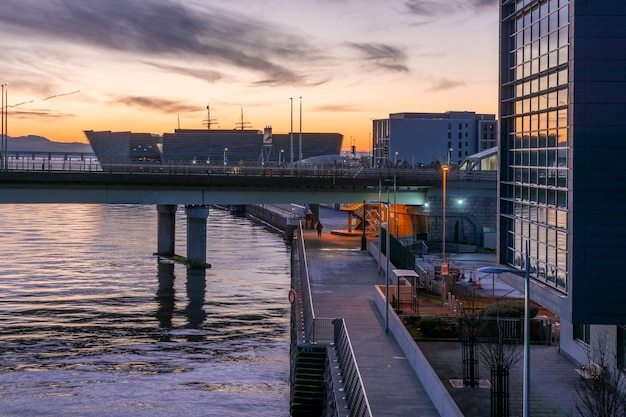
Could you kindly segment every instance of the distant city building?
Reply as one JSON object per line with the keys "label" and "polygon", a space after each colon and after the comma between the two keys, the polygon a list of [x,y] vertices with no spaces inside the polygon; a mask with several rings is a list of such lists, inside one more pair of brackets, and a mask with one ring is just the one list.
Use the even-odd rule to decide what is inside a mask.
{"label": "distant city building", "polygon": [[102,165],[147,161],[157,161],[169,164],[188,164],[202,162],[211,165],[279,165],[299,161],[301,155],[303,159],[325,155],[340,155],[343,136],[338,133],[314,133],[272,134],[272,128],[268,127],[261,131],[248,129],[244,130],[198,129],[177,129],[172,133],[164,133],[162,137],[145,133],[99,131],[84,131],[98,159]]}
{"label": "distant city building", "polygon": [[468,112],[422,113],[400,113],[390,114],[388,119],[381,119],[373,120],[373,133],[372,137],[373,161],[373,166],[381,166],[406,165],[410,166],[427,165],[437,163],[444,164],[448,162],[456,165],[463,161],[465,157],[486,149],[497,146],[497,129],[495,115],[491,114],[479,114]]}
{"label": "distant city building", "polygon": [[123,164],[141,161],[161,161],[161,153],[159,145],[160,137],[147,133],[133,133],[129,131],[124,132],[96,131],[89,130],[84,132],[90,144],[100,163],[104,167],[113,164]]}
{"label": "distant city building", "polygon": [[614,351],[623,368],[626,363],[626,306],[623,296],[626,292],[623,257],[626,252],[626,195],[623,184],[626,168],[620,158],[626,151],[626,61],[623,57],[626,44],[626,2],[599,0],[509,0],[501,2],[500,49],[500,87],[499,262],[525,270],[525,243],[530,242],[531,298],[561,316],[560,349],[580,363],[587,363],[590,346],[600,340],[603,347]]}
{"label": "distant city building", "polygon": [[163,160],[167,163],[188,162],[194,160],[201,160],[220,165],[225,163],[233,165],[284,164],[299,161],[302,153],[302,159],[325,155],[340,155],[343,135],[336,133],[302,133],[300,139],[300,133],[274,134],[271,128],[267,128],[262,132],[255,130],[200,130],[178,129],[173,133],[164,133],[163,138]]}

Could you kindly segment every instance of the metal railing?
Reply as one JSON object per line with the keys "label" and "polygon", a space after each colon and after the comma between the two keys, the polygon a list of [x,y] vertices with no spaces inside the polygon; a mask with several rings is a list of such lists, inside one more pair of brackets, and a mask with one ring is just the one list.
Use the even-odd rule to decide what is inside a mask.
{"label": "metal railing", "polygon": [[340,366],[344,390],[350,410],[350,416],[357,417],[372,417],[369,404],[345,323],[342,318],[338,319],[316,318],[312,300],[304,240],[302,221],[300,221],[298,226],[297,239],[300,286],[300,293],[302,304],[303,341],[307,344],[315,344],[330,347],[334,346]]}
{"label": "metal railing", "polygon": [[[477,340],[484,341],[502,340],[506,342],[522,343],[524,331],[522,318],[496,317],[480,317],[477,322],[476,328]],[[546,345],[551,345],[553,333],[553,321],[550,319],[536,318],[532,318],[531,322],[529,339],[531,343]],[[463,319],[459,319],[461,335],[465,324]]]}
{"label": "metal railing", "polygon": [[303,330],[304,334],[303,339],[304,343],[315,343],[314,339],[315,331],[315,315],[311,293],[306,255],[306,251],[304,241],[302,220],[298,223],[297,239],[298,256],[300,276],[300,293],[302,301],[302,310]]}
{"label": "metal railing", "polygon": [[91,153],[61,152],[11,152],[6,154],[6,162],[5,171],[32,172],[49,172],[53,171],[68,172],[101,172],[102,168],[95,154]]}
{"label": "metal railing", "polygon": [[335,347],[337,354],[345,393],[350,409],[352,417],[372,417],[371,408],[365,390],[363,389],[362,380],[345,322],[343,319],[334,319],[335,343]]}
{"label": "metal railing", "polygon": [[[112,161],[102,162],[98,160],[95,154],[83,153],[48,152],[8,152],[5,171],[20,172],[77,172],[128,173],[139,174],[143,173],[173,175],[225,175],[279,177],[307,177],[330,178],[375,179],[395,178],[400,182],[404,180],[432,183],[440,182],[442,178],[441,170],[432,168],[407,169],[399,168],[356,168],[330,164],[299,164],[292,166],[227,165],[221,166],[192,161],[180,161],[164,162],[148,160],[144,161]],[[452,170],[447,173],[447,181],[496,181],[496,171],[464,171]]]}

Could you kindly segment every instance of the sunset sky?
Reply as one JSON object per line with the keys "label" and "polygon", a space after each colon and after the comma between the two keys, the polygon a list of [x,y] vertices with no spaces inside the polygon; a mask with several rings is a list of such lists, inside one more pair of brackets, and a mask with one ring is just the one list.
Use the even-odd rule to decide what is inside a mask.
{"label": "sunset sky", "polygon": [[368,151],[371,119],[386,118],[390,113],[462,110],[496,114],[497,104],[498,0],[142,0],[5,0],[0,11],[0,83],[8,83],[8,136],[33,134],[64,142],[87,142],[83,130],[103,130],[165,133],[180,128],[206,128],[207,104],[211,110],[212,128],[232,129],[240,125],[242,108],[244,127],[261,130],[270,125],[276,133],[289,133],[292,119],[295,133],[300,130],[300,102],[302,106],[302,132],[337,132],[344,135],[343,149],[355,143],[358,151]]}

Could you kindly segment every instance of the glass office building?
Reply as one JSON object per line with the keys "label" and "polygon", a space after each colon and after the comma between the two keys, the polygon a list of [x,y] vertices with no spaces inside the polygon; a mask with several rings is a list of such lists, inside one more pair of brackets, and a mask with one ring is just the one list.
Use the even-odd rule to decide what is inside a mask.
{"label": "glass office building", "polygon": [[559,315],[563,323],[561,338],[576,339],[576,334],[589,334],[582,326],[597,324],[613,325],[626,323],[626,303],[622,300],[626,289],[623,258],[626,253],[626,196],[624,155],[626,151],[626,4],[623,0],[500,0],[500,105],[499,252],[500,262],[522,270],[525,266],[525,243],[530,242],[531,297]]}

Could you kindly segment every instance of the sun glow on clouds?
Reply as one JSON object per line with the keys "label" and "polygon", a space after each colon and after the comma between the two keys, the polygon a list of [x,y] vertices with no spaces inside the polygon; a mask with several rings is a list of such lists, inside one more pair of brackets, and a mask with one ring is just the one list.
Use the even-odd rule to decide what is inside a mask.
{"label": "sun glow on clouds", "polygon": [[217,2],[161,0],[104,0],[96,2],[49,0],[23,0],[4,7],[0,19],[0,47],[3,52],[3,82],[9,82],[9,136],[37,134],[59,141],[86,141],[82,130],[128,130],[156,133],[169,132],[176,128],[202,128],[208,116],[206,106],[211,105],[211,116],[221,128],[234,128],[244,111],[244,120],[258,130],[270,124],[276,132],[289,132],[292,108],[294,129],[299,130],[299,110],[302,102],[303,131],[342,132],[346,149],[353,137],[359,150],[367,150],[372,118],[383,118],[394,112],[465,110],[494,113],[497,105],[497,73],[498,3],[494,0],[410,0],[386,3],[374,0],[312,1],[269,0],[265,2],[242,0],[216,6]]}

